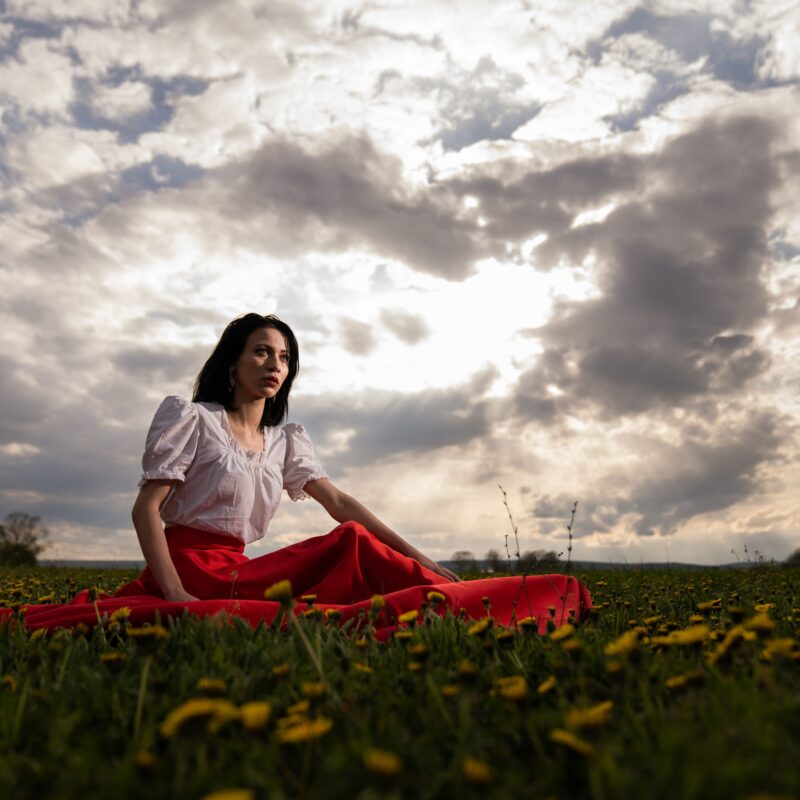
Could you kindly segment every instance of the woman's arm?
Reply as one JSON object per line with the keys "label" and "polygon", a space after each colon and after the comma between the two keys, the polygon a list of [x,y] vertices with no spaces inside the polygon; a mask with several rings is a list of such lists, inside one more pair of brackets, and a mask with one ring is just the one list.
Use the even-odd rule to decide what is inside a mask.
{"label": "woman's arm", "polygon": [[170,556],[159,511],[175,482],[162,480],[148,480],[140,490],[132,510],[132,520],[146,561],[165,597],[168,601],[183,602],[198,600],[195,596],[188,594],[184,589],[180,578]]}
{"label": "woman's arm", "polygon": [[361,524],[381,541],[398,552],[414,559],[428,569],[451,581],[461,581],[457,575],[424,555],[387,526],[368,509],[352,497],[338,489],[328,478],[306,482],[303,490],[321,504],[335,521],[342,523],[351,520]]}

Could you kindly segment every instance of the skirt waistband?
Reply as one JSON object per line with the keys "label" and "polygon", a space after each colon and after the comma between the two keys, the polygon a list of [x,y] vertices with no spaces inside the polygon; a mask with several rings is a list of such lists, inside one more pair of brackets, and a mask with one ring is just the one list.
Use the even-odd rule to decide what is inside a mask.
{"label": "skirt waistband", "polygon": [[244,551],[244,542],[232,536],[198,529],[181,525],[171,525],[165,529],[167,544],[169,549],[221,549],[233,551],[240,553]]}

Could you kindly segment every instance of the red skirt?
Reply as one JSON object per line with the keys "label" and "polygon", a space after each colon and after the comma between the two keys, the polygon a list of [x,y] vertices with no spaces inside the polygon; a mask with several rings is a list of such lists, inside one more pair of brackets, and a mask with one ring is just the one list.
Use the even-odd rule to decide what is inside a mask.
{"label": "red skirt", "polygon": [[[125,605],[131,609],[129,621],[135,625],[153,621],[157,610],[161,617],[181,617],[185,610],[202,617],[224,611],[242,618],[255,627],[260,622],[270,623],[279,611],[280,603],[263,599],[265,588],[288,578],[295,598],[311,594],[317,595],[314,605],[321,610],[337,609],[341,623],[369,609],[373,595],[383,594],[385,605],[376,623],[378,637],[383,639],[397,628],[397,616],[420,607],[432,589],[446,598],[433,608],[442,615],[449,608],[455,616],[463,611],[469,619],[483,617],[488,612],[502,626],[527,617],[537,617],[540,631],[545,631],[548,618],[560,626],[573,616],[577,622],[586,617],[592,601],[588,592],[575,578],[557,574],[522,577],[499,577],[459,582],[448,581],[386,545],[357,522],[345,522],[326,535],[314,537],[250,560],[243,552],[245,545],[231,537],[181,526],[166,529],[168,550],[186,591],[200,599],[190,602],[167,602],[149,569],[111,595],[99,593],[94,604],[84,589],[67,605],[27,605],[25,616],[27,629],[72,627],[80,623],[92,627],[99,618]],[[0,609],[0,620],[12,613],[11,609]]]}

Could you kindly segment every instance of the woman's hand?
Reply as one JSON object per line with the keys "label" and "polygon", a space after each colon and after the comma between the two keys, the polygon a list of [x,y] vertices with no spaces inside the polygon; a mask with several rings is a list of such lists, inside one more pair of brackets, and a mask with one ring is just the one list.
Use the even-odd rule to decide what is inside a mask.
{"label": "woman's hand", "polygon": [[172,602],[188,602],[197,601],[200,599],[185,591],[183,588],[181,588],[165,594],[165,600]]}
{"label": "woman's hand", "polygon": [[460,582],[461,580],[458,575],[445,567],[426,557],[418,560],[424,567],[452,582]]}

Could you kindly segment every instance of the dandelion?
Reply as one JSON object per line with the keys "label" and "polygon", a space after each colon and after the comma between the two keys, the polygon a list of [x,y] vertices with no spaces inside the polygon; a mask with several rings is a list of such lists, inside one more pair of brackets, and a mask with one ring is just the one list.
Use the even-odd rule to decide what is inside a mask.
{"label": "dandelion", "polygon": [[30,640],[33,641],[37,640],[46,636],[47,631],[47,627],[41,627],[33,631],[34,632],[30,636]]}
{"label": "dandelion", "polygon": [[277,733],[280,742],[290,744],[296,744],[311,741],[320,738],[330,731],[333,724],[331,720],[322,716],[309,720],[300,720],[288,725],[283,726]]}
{"label": "dandelion", "polygon": [[537,694],[543,695],[549,692],[555,688],[557,684],[557,680],[556,677],[551,675],[539,684],[537,688]]}
{"label": "dandelion", "polygon": [[767,642],[761,653],[762,659],[771,662],[775,657],[784,658],[792,658],[796,656],[796,648],[798,643],[793,638],[777,638]]}
{"label": "dandelion", "polygon": [[286,712],[288,716],[301,716],[306,714],[310,708],[310,704],[309,700],[303,700],[288,707]]}
{"label": "dandelion", "polygon": [[457,697],[460,692],[460,688],[454,684],[447,684],[441,687],[441,692],[442,696],[449,698]]}
{"label": "dandelion", "polygon": [[538,618],[534,616],[528,616],[523,618],[518,621],[517,625],[524,630],[534,632],[538,629]]}
{"label": "dandelion", "polygon": [[754,608],[756,612],[765,613],[775,608],[775,605],[772,603],[763,603],[759,604],[755,604]]}
{"label": "dandelion", "polygon": [[418,619],[419,615],[419,610],[410,610],[399,615],[397,621],[404,624],[414,622]]}
{"label": "dandelion", "polygon": [[304,696],[313,699],[317,699],[325,695],[326,691],[326,688],[324,683],[318,681],[314,682],[304,681],[301,684],[301,691]]}
{"label": "dandelion", "polygon": [[200,718],[207,718],[211,721],[215,720],[223,721],[234,718],[239,714],[234,704],[224,699],[208,698],[195,698],[187,701],[169,713],[159,727],[161,733],[166,739],[174,736],[188,720]]}
{"label": "dandelion", "polygon": [[366,637],[361,637],[354,642],[354,643],[357,648],[362,649],[368,646],[370,640]]}
{"label": "dandelion", "polygon": [[250,730],[256,730],[265,727],[271,716],[272,707],[270,703],[265,701],[252,701],[243,704],[239,709],[239,717],[244,727]]}
{"label": "dandelion", "polygon": [[196,688],[201,691],[211,695],[220,695],[225,693],[227,689],[226,683],[223,680],[214,678],[200,678],[196,684]]}
{"label": "dandelion", "polygon": [[761,612],[742,623],[745,630],[754,632],[759,635],[768,635],[774,630],[775,624],[770,618],[767,613]]}
{"label": "dandelion", "polygon": [[457,672],[462,679],[471,679],[477,676],[478,670],[476,665],[468,659],[461,659],[457,665]]}
{"label": "dandelion", "polygon": [[373,674],[373,669],[367,665],[361,662],[353,662],[353,668],[357,671],[366,674]]}
{"label": "dandelion", "polygon": [[17,686],[17,681],[15,677],[9,674],[5,674],[2,679],[2,685],[6,688],[12,693],[16,692]]}
{"label": "dandelion", "polygon": [[150,641],[155,642],[163,641],[169,638],[169,632],[163,625],[147,625],[137,628],[130,628],[127,632],[129,636],[133,638],[138,642]]}
{"label": "dandelion", "polygon": [[717,598],[712,600],[697,603],[696,606],[697,610],[701,612],[707,612],[713,610],[719,610],[721,607],[721,598]]}
{"label": "dandelion", "polygon": [[626,658],[639,649],[639,637],[636,630],[630,630],[625,632],[614,641],[608,644],[604,649],[604,653],[608,656]]}
{"label": "dandelion", "polygon": [[670,689],[680,689],[684,688],[691,683],[702,682],[705,678],[705,673],[700,669],[695,669],[669,678],[665,680],[665,686]]}
{"label": "dandelion", "polygon": [[419,661],[423,661],[426,660],[429,654],[429,648],[423,643],[418,643],[409,647],[408,651],[410,655]]}
{"label": "dandelion", "polygon": [[102,663],[109,665],[117,665],[127,660],[128,656],[123,652],[113,651],[100,654],[99,659]]}
{"label": "dandelion", "polygon": [[591,707],[582,709],[572,709],[566,713],[566,725],[571,728],[579,728],[598,727],[607,723],[610,719],[611,712],[613,707],[613,701],[607,700]]}
{"label": "dandelion", "polygon": [[429,591],[426,596],[428,601],[435,605],[445,602],[446,598],[445,595],[440,592],[436,591]]}
{"label": "dandelion", "polygon": [[471,636],[476,636],[485,633],[492,623],[491,617],[484,617],[471,625],[468,629],[467,633]]}
{"label": "dandelion", "polygon": [[422,671],[424,664],[418,661],[410,661],[408,664],[409,671],[414,672],[418,672]]}
{"label": "dandelion", "polygon": [[393,635],[393,638],[401,643],[406,643],[413,638],[413,633],[407,630],[396,630]]}
{"label": "dandelion", "polygon": [[303,594],[300,599],[306,603],[310,608],[317,599],[317,594]]}
{"label": "dandelion", "polygon": [[284,579],[273,584],[264,591],[264,596],[265,600],[278,601],[283,605],[289,605],[292,601],[292,588],[290,580]]}
{"label": "dandelion", "polygon": [[385,600],[383,596],[379,594],[374,594],[371,599],[371,610],[373,614],[377,614],[384,608],[385,604]]}
{"label": "dandelion", "polygon": [[39,597],[37,602],[40,604],[52,603],[55,597],[51,594]]}
{"label": "dandelion", "polygon": [[470,757],[465,757],[462,766],[463,774],[468,781],[475,783],[487,783],[491,781],[493,777],[493,773],[490,767],[484,761]]}
{"label": "dandelion", "polygon": [[366,768],[371,772],[389,777],[397,775],[402,770],[402,763],[399,757],[394,753],[378,748],[368,748],[362,755],[363,762]]}
{"label": "dandelion", "polygon": [[497,678],[495,682],[498,693],[505,699],[516,702],[524,700],[528,694],[528,686],[524,676],[517,675],[513,676]]}
{"label": "dandelion", "polygon": [[548,737],[551,741],[564,746],[587,757],[592,755],[594,751],[593,747],[590,743],[563,729],[555,728],[549,732]]}
{"label": "dandelion", "polygon": [[572,636],[575,632],[575,627],[571,624],[568,623],[556,629],[549,634],[550,639],[555,642],[563,641]]}
{"label": "dandelion", "polygon": [[122,606],[113,612],[112,612],[109,618],[109,621],[118,622],[126,622],[129,618],[131,614],[132,609],[128,606]]}
{"label": "dandelion", "polygon": [[696,625],[684,630],[680,630],[672,631],[665,636],[653,637],[652,644],[657,647],[661,646],[668,647],[675,646],[682,647],[702,644],[709,636],[710,630],[707,625]]}
{"label": "dandelion", "polygon": [[331,608],[327,608],[324,612],[324,616],[326,620],[331,621],[336,621],[342,616],[342,612],[338,609]]}
{"label": "dandelion", "polygon": [[283,662],[273,666],[271,670],[272,675],[279,678],[285,677],[289,674],[290,668],[288,663]]}

